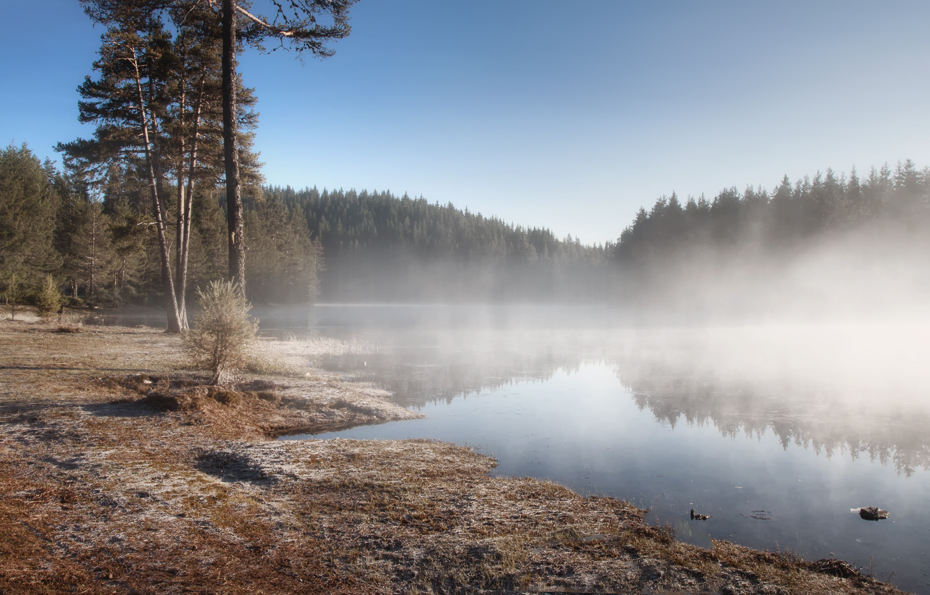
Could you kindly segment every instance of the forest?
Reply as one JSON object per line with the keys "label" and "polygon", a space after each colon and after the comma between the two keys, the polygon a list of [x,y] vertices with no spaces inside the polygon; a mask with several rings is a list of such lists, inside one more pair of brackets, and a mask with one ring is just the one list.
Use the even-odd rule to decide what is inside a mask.
{"label": "forest", "polygon": [[[254,185],[244,195],[248,298],[260,304],[310,303],[317,299],[361,301],[522,299],[533,300],[579,297],[601,282],[613,246],[584,246],[573,238],[557,239],[549,230],[529,229],[453,208],[429,203],[423,198],[395,197],[390,192],[294,190]],[[96,199],[73,172],[60,173],[48,159],[43,164],[25,145],[0,151],[0,227],[3,291],[7,299],[31,298],[46,273],[54,276],[72,303],[108,306],[160,304],[163,296],[158,241],[144,178],[130,168],[110,167]],[[226,199],[221,186],[198,185],[194,190],[188,264],[188,293],[212,280],[226,278]],[[169,232],[177,224],[169,192],[166,213]]]}
{"label": "forest", "polygon": [[[772,192],[760,187],[723,189],[714,199],[662,197],[648,211],[643,207],[614,244],[587,246],[569,236],[560,240],[548,229],[527,228],[446,205],[386,192],[304,189],[261,185],[258,174],[244,192],[248,297],[258,304],[310,303],[316,300],[356,302],[440,301],[593,302],[614,304],[642,316],[755,316],[801,308],[821,314],[832,309],[919,307],[930,282],[925,256],[930,225],[930,172],[907,161],[873,170],[864,178],[827,171],[792,183],[786,176]],[[143,173],[138,167],[110,165],[96,190],[74,169],[59,171],[50,160],[43,162],[25,146],[8,146],[0,152],[0,285],[5,300],[30,300],[46,275],[52,275],[73,304],[108,306],[163,304],[158,235]],[[188,255],[188,292],[227,275],[226,206],[222,183],[194,185]],[[166,186],[168,234],[177,225],[176,200]]]}
{"label": "forest", "polygon": [[924,315],[930,283],[930,271],[926,258],[930,225],[930,172],[908,160],[891,169],[887,164],[860,179],[854,168],[848,176],[830,170],[792,182],[786,176],[771,193],[760,186],[740,192],[737,188],[724,189],[710,201],[703,196],[680,201],[675,194],[658,199],[649,211],[641,208],[632,223],[623,230],[615,249],[615,264],[622,279],[615,299],[638,311],[681,320],[692,318],[789,318],[818,319],[848,316]]}
{"label": "forest", "polygon": [[389,192],[296,190],[271,186],[264,191],[265,200],[284,203],[290,213],[305,215],[311,236],[321,242],[327,265],[320,276],[321,297],[327,301],[554,301],[603,300],[609,293],[607,268],[613,249],[613,244],[586,246],[570,236],[559,240],[549,229],[528,228],[456,208],[451,204],[430,203],[424,198],[396,197]]}
{"label": "forest", "polygon": [[[126,305],[161,305],[164,298],[156,224],[148,201],[145,181],[127,171],[112,167],[97,198],[76,178],[58,171],[50,161],[41,162],[26,146],[9,146],[0,152],[0,268],[5,299],[29,299],[35,294],[45,275],[53,275],[73,305],[121,306]],[[295,216],[278,201],[253,200],[245,219],[251,299],[258,301],[275,300],[308,302],[316,295],[319,269],[323,265],[319,242],[312,240],[303,216]],[[227,265],[226,214],[220,202],[220,188],[201,186],[194,191],[189,256],[189,293],[210,281],[226,277]],[[169,228],[177,222],[169,218]]]}

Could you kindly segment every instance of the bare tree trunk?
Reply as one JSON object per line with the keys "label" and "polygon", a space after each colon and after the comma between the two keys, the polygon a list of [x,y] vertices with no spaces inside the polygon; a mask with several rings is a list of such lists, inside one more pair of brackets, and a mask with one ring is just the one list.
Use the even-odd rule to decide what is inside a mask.
{"label": "bare tree trunk", "polygon": [[240,188],[236,79],[236,11],[235,0],[223,0],[222,24],[223,28],[222,71],[224,149],[228,223],[229,277],[237,283],[241,292],[245,293],[245,254],[243,210]]}
{"label": "bare tree trunk", "polygon": [[97,211],[94,205],[90,204],[91,216],[91,247],[89,261],[89,283],[88,296],[91,300],[95,293],[95,267],[97,260],[96,256],[97,238]]}
{"label": "bare tree trunk", "polygon": [[[178,217],[179,223],[178,246],[178,281],[177,288],[179,308],[182,319],[182,328],[189,329],[186,312],[186,305],[187,277],[194,183],[196,171],[200,122],[204,98],[206,73],[202,72],[199,85],[199,90],[194,113],[193,127],[186,192],[179,187],[179,212]],[[179,175],[179,186],[183,177]],[[182,209],[182,200],[186,203]]]}
{"label": "bare tree trunk", "polygon": [[149,171],[149,185],[159,242],[161,262],[163,291],[166,299],[170,300],[166,307],[168,321],[167,332],[172,333],[179,333],[181,329],[178,308],[170,266],[170,253],[166,231],[166,225],[163,206],[158,194],[160,175],[160,165],[157,161],[157,154],[153,155],[148,123],[148,115],[145,104],[136,54],[134,49],[132,63],[135,69],[135,79],[138,95],[141,120],[146,159]]}
{"label": "bare tree trunk", "polygon": [[184,252],[185,222],[185,214],[187,207],[187,202],[185,198],[185,184],[183,164],[186,150],[185,133],[186,88],[185,84],[186,80],[187,66],[185,53],[181,67],[179,108],[178,113],[180,133],[179,137],[180,145],[178,152],[177,183],[176,253],[176,267],[177,279],[175,284],[176,300],[178,304],[180,329],[185,330],[189,328],[187,320],[185,292],[186,288],[186,256]]}

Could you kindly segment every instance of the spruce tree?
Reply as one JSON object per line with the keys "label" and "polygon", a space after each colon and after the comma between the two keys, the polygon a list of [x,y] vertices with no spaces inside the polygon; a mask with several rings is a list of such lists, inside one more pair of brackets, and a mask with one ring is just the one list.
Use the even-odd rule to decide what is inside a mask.
{"label": "spruce tree", "polygon": [[42,163],[24,144],[16,148],[12,144],[0,151],[0,283],[4,284],[5,291],[15,302],[21,282],[40,279],[42,274],[56,270],[61,264],[60,256],[54,247],[54,233],[59,200],[53,184],[56,173],[50,162]]}

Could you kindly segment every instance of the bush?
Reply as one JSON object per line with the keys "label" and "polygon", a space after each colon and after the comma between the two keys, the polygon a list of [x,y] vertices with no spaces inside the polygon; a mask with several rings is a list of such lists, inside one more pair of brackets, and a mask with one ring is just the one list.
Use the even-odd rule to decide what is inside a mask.
{"label": "bush", "polygon": [[197,294],[201,308],[195,328],[184,335],[185,346],[195,366],[213,371],[212,385],[218,385],[227,382],[231,374],[245,364],[250,346],[254,340],[257,330],[257,322],[249,317],[251,306],[234,283],[214,281],[204,290],[198,289]]}
{"label": "bush", "polygon": [[59,312],[64,302],[64,297],[60,291],[54,279],[51,275],[46,275],[45,279],[36,296],[36,302],[37,312],[40,317],[47,320]]}

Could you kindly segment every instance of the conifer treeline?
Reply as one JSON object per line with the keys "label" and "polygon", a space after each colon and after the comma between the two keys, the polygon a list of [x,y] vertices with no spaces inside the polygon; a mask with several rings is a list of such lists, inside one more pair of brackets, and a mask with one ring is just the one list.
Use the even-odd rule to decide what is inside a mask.
{"label": "conifer treeline", "polygon": [[[245,200],[248,295],[255,303],[307,303],[322,295],[325,299],[356,301],[438,300],[442,301],[600,299],[608,293],[605,274],[612,246],[585,246],[570,237],[560,241],[547,229],[528,229],[478,214],[386,192],[307,190],[252,186]],[[88,184],[77,169],[62,174],[49,162],[41,163],[25,145],[2,150],[3,217],[9,229],[0,231],[8,241],[0,253],[0,290],[10,297],[27,295],[38,287],[44,274],[52,273],[73,302],[112,306],[131,304],[154,305],[163,299],[159,250],[144,173],[132,163],[110,165],[99,185]],[[222,189],[213,183],[194,184],[187,293],[225,275],[227,262],[226,221]],[[173,230],[173,194],[166,190],[168,231]],[[23,217],[27,211],[37,214],[31,219]]]}
{"label": "conifer treeline", "polygon": [[[92,187],[77,173],[62,174],[48,160],[43,164],[25,145],[0,149],[0,288],[7,300],[30,296],[46,274],[53,274],[72,302],[111,306],[134,304],[153,305],[164,299],[158,242],[145,177],[131,164],[110,166],[100,187]],[[245,231],[248,244],[249,298],[257,302],[306,302],[315,298],[318,288],[318,273],[322,265],[321,246],[311,238],[304,216],[294,216],[281,203],[260,200],[260,186],[252,190],[257,197],[245,218]],[[219,200],[220,189],[214,184],[202,183],[194,186],[189,259],[188,295],[213,280],[224,279],[227,273],[226,216]],[[168,229],[173,229],[172,195],[166,188]]]}
{"label": "conifer treeline", "polygon": [[[835,294],[869,296],[878,307],[893,307],[896,290],[930,291],[921,280],[930,278],[926,255],[930,243],[930,171],[907,161],[894,168],[873,169],[867,177],[836,175],[832,170],[792,183],[786,176],[771,194],[762,188],[726,189],[711,200],[661,197],[649,212],[642,208],[615,244],[586,246],[570,236],[561,240],[547,229],[527,228],[445,205],[384,192],[252,187],[246,202],[248,297],[258,303],[304,303],[316,298],[331,301],[608,301],[639,310],[700,313],[709,309],[755,313],[803,294],[828,309]],[[8,298],[27,294],[50,272],[73,299],[108,305],[157,303],[163,296],[159,254],[144,175],[130,164],[110,166],[102,186],[91,187],[77,171],[58,172],[50,162],[41,163],[26,146],[0,150],[0,289]],[[221,190],[213,182],[194,185],[188,292],[227,274],[226,218]]]}
{"label": "conifer treeline", "polygon": [[786,175],[772,194],[759,186],[740,193],[735,187],[724,190],[711,200],[689,198],[683,205],[676,195],[659,198],[649,212],[641,208],[632,224],[623,231],[615,252],[621,278],[621,300],[630,305],[682,312],[723,311],[754,313],[783,305],[806,293],[810,303],[825,309],[860,299],[867,293],[883,289],[889,299],[875,299],[876,307],[894,307],[893,291],[922,290],[905,278],[927,263],[923,256],[930,227],[930,169],[919,170],[909,159],[892,170],[886,165],[860,180],[854,169],[848,177],[830,170],[792,183]]}
{"label": "conifer treeline", "polygon": [[264,197],[286,204],[291,211],[304,214],[311,234],[322,242],[327,267],[320,277],[323,300],[441,300],[445,301],[605,299],[609,280],[605,274],[613,245],[586,246],[570,236],[560,240],[548,229],[528,228],[455,208],[452,204],[429,203],[425,198],[397,197],[388,192],[322,191],[314,188],[297,191],[289,187],[265,187]]}

